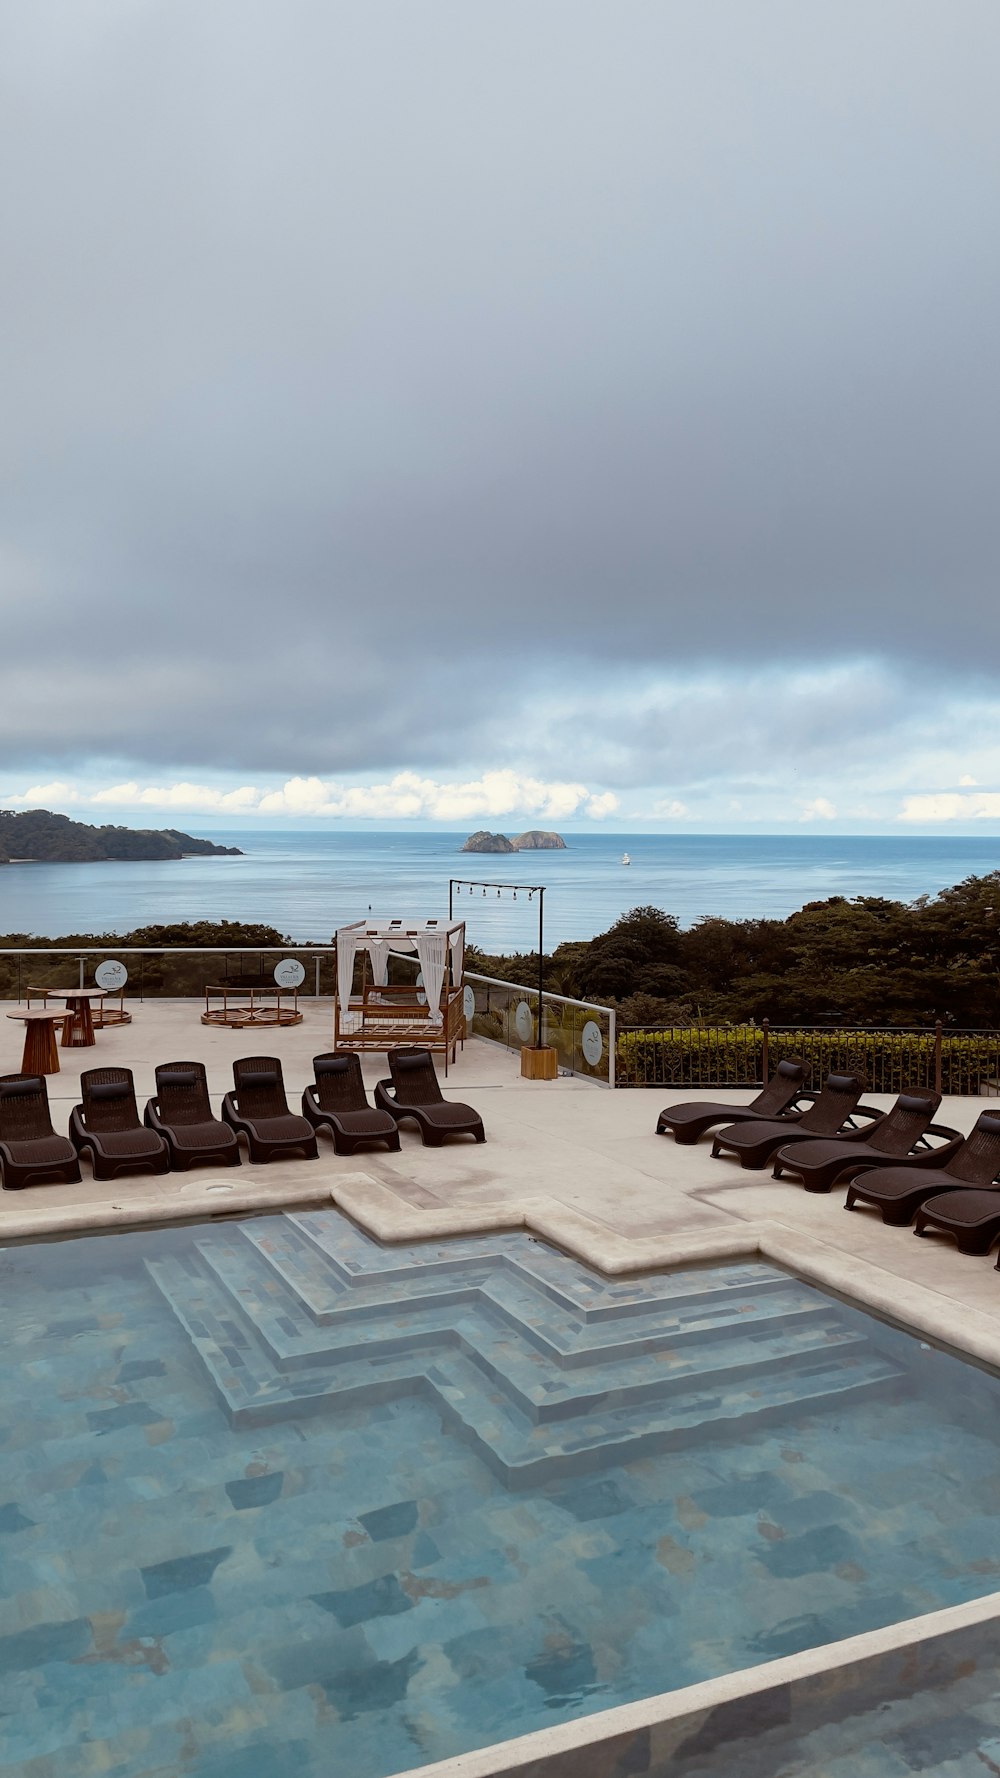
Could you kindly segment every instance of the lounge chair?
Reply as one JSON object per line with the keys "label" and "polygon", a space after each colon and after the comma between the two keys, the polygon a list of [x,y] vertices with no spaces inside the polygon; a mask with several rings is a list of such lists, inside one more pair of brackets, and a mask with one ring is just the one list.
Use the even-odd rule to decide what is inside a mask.
{"label": "lounge chair", "polygon": [[404,1046],[388,1050],[391,1079],[378,1081],[374,1095],[376,1106],[388,1112],[398,1122],[409,1117],[418,1123],[424,1145],[440,1146],[446,1136],[468,1133],[481,1143],[486,1140],[482,1117],[473,1108],[465,1104],[445,1101],[440,1090],[430,1050],[417,1046]]}
{"label": "lounge chair", "polygon": [[784,1145],[825,1136],[839,1140],[864,1134],[848,1121],[857,1114],[881,1119],[882,1112],[858,1105],[866,1083],[860,1075],[830,1073],[820,1095],[808,1094],[811,1102],[790,1129],[787,1120],[751,1121],[719,1131],[713,1139],[712,1155],[717,1156],[724,1152],[735,1154],[744,1169],[762,1169],[775,1152]]}
{"label": "lounge chair", "polygon": [[780,1061],[768,1085],[746,1106],[728,1105],[718,1102],[683,1102],[660,1111],[656,1126],[656,1134],[673,1134],[676,1143],[692,1146],[714,1124],[732,1125],[739,1122],[773,1120],[786,1113],[793,1122],[797,1114],[792,1108],[809,1080],[810,1065],[794,1059]]}
{"label": "lounge chair", "polygon": [[223,1118],[235,1131],[246,1135],[251,1161],[264,1163],[301,1154],[305,1158],[318,1158],[317,1134],[306,1118],[289,1112],[284,1086],[280,1060],[274,1057],[254,1056],[233,1061],[234,1090],[224,1096],[222,1107]]}
{"label": "lounge chair", "polygon": [[179,1061],[156,1066],[156,1093],[145,1106],[145,1123],[165,1140],[169,1149],[171,1166],[179,1172],[199,1163],[235,1166],[242,1164],[239,1142],[235,1131],[213,1115],[208,1092],[205,1066],[200,1062]]}
{"label": "lounge chair", "polygon": [[[939,1195],[969,1196],[969,1187],[988,1192],[1000,1176],[1000,1115],[982,1112],[969,1135],[944,1167],[914,1171],[906,1167],[881,1167],[867,1173],[849,1186],[845,1206],[850,1211],[858,1201],[879,1208],[884,1224],[901,1227],[909,1224],[917,1211],[926,1201]],[[1000,1207],[995,1201],[991,1207],[995,1213]]]}
{"label": "lounge chair", "polygon": [[[987,1253],[1000,1232],[1000,1188],[987,1182],[978,1189],[961,1189],[942,1192],[930,1198],[917,1208],[914,1220],[914,1234],[921,1236],[931,1232],[945,1233],[954,1237],[960,1252],[972,1255],[981,1255]],[[1000,1118],[984,1114],[978,1121],[976,1129],[985,1121],[996,1126],[991,1134],[995,1141],[1000,1130]]]}
{"label": "lounge chair", "polygon": [[[772,1172],[776,1180],[788,1172],[799,1176],[807,1192],[828,1193],[834,1184],[854,1177],[857,1173],[880,1166],[887,1155],[900,1164],[913,1167],[942,1166],[963,1142],[960,1133],[948,1127],[934,1125],[931,1121],[942,1096],[927,1089],[912,1089],[900,1094],[892,1108],[870,1126],[870,1130],[850,1141],[838,1137],[822,1141],[811,1140],[779,1149]],[[945,1138],[940,1147],[930,1147],[924,1139],[929,1135]]]}
{"label": "lounge chair", "polygon": [[0,1077],[0,1176],[4,1190],[19,1190],[35,1184],[80,1183],[81,1175],[76,1150],[66,1137],[56,1135],[52,1127],[45,1080],[41,1076],[13,1074]]}
{"label": "lounge chair", "polygon": [[388,1111],[371,1107],[366,1096],[360,1058],[354,1051],[327,1052],[314,1058],[315,1081],[305,1088],[302,1097],[302,1112],[316,1130],[327,1129],[333,1137],[335,1153],[350,1155],[366,1145],[384,1143],[390,1150],[400,1150],[400,1137],[396,1121]]}
{"label": "lounge chair", "polygon": [[164,1138],[155,1131],[145,1127],[138,1113],[131,1069],[120,1067],[105,1067],[84,1071],[80,1078],[82,1103],[72,1109],[69,1126],[70,1139],[79,1154],[89,1148],[95,1179],[104,1180],[145,1171],[163,1175],[170,1170],[170,1153]]}

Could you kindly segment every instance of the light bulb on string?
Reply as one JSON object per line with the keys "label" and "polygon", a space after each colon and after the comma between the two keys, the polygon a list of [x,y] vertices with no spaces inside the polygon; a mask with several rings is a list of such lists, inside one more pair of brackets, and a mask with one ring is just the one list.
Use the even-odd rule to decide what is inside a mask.
{"label": "light bulb on string", "polygon": [[517,893],[516,889],[514,889],[513,894],[513,900],[515,900],[516,902],[517,897]]}
{"label": "light bulb on string", "polygon": [[499,887],[497,890],[497,898],[500,899],[501,897],[501,891]]}

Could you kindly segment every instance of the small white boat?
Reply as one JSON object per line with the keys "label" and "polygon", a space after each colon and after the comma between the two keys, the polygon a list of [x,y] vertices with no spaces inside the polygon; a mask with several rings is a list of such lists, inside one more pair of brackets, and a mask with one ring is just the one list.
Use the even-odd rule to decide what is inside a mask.
{"label": "small white boat", "polygon": [[631,862],[630,855],[626,852],[622,855],[621,864],[624,866],[630,866]]}

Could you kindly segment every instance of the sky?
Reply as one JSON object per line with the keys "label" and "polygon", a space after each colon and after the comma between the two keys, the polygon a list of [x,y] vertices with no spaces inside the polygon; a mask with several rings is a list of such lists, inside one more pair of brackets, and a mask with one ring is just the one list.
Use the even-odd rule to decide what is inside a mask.
{"label": "sky", "polygon": [[996,103],[1000,10],[993,0],[436,0],[0,0],[0,803],[134,825],[383,824],[673,831],[1000,832],[1000,502],[996,490],[1000,418],[1000,132]]}

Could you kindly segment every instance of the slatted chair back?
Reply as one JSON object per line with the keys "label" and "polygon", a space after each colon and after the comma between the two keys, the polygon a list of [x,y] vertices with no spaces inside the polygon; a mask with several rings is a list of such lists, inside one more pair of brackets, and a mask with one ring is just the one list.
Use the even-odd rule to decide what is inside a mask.
{"label": "slatted chair back", "polygon": [[788,1108],[808,1082],[812,1065],[797,1058],[789,1058],[779,1062],[775,1071],[768,1083],[752,1102],[752,1110],[764,1117],[777,1116]]}
{"label": "slatted chair back", "polygon": [[252,1120],[288,1116],[289,1110],[286,1097],[280,1060],[275,1057],[254,1056],[235,1060],[233,1064],[234,1084],[240,1115]]}
{"label": "slatted chair back", "polygon": [[317,1103],[321,1111],[333,1114],[370,1110],[363,1079],[360,1057],[356,1052],[336,1051],[316,1056],[313,1061]]}
{"label": "slatted chair back", "polygon": [[941,1095],[925,1089],[911,1089],[900,1094],[893,1106],[873,1129],[870,1136],[859,1135],[859,1140],[867,1142],[871,1149],[880,1153],[901,1156],[908,1154],[926,1130],[940,1104]]}
{"label": "slatted chair back", "polygon": [[155,1071],[157,1109],[162,1122],[173,1127],[200,1125],[214,1121],[208,1090],[204,1063],[191,1061],[178,1061],[157,1066]]}
{"label": "slatted chair back", "polygon": [[419,1106],[429,1106],[445,1103],[436,1075],[431,1051],[419,1046],[404,1046],[389,1050],[388,1058],[392,1082],[399,1102]]}
{"label": "slatted chair back", "polygon": [[986,1187],[994,1183],[1000,1174],[1000,1115],[984,1112],[980,1116],[962,1147],[947,1163],[947,1172],[967,1184]]}
{"label": "slatted chair back", "polygon": [[39,1140],[54,1136],[44,1077],[13,1074],[0,1077],[0,1141],[11,1142]]}
{"label": "slatted chair back", "polygon": [[841,1074],[829,1073],[819,1097],[803,1114],[796,1127],[801,1130],[807,1130],[819,1136],[831,1136],[837,1133],[856,1108],[865,1089],[865,1078],[859,1074]]}
{"label": "slatted chair back", "polygon": [[121,1067],[104,1067],[85,1071],[81,1074],[80,1082],[84,1121],[87,1128],[97,1134],[123,1133],[143,1126],[136,1104],[133,1076],[131,1070]]}

